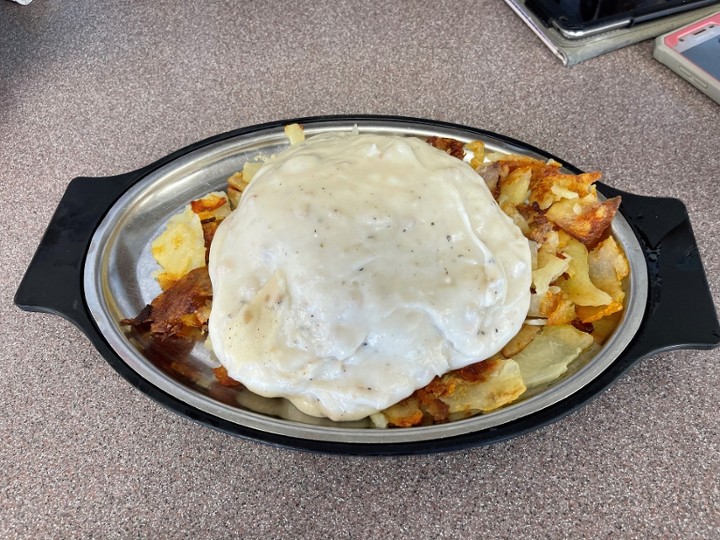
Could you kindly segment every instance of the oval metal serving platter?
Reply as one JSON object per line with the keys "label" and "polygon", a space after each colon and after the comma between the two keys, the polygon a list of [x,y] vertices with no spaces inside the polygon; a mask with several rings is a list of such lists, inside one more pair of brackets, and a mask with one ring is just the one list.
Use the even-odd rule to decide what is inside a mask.
{"label": "oval metal serving platter", "polygon": [[[654,293],[649,284],[654,277],[652,264],[648,265],[648,240],[622,216],[627,213],[628,198],[637,205],[673,199],[649,199],[623,193],[624,205],[613,223],[613,234],[624,249],[632,268],[627,284],[627,304],[619,327],[599,352],[576,360],[567,376],[548,387],[498,411],[440,425],[395,429],[374,429],[368,421],[338,423],[303,415],[285,400],[262,398],[247,391],[219,387],[210,369],[217,365],[201,342],[188,351],[157,350],[118,322],[135,315],[161,291],[151,275],[157,266],[150,254],[150,243],[163,230],[169,218],[194,199],[225,187],[227,178],[248,162],[265,160],[288,146],[282,126],[296,120],[305,126],[306,137],[336,131],[359,131],[425,138],[434,135],[468,141],[481,139],[489,152],[518,153],[544,159],[553,157],[532,147],[495,134],[463,126],[410,118],[354,116],[309,118],[272,123],[231,132],[191,146],[140,171],[117,178],[115,187],[123,188],[106,208],[96,209],[96,226],[89,233],[77,275],[84,304],[84,318],[52,305],[44,309],[68,317],[86,332],[113,367],[144,392],[186,416],[231,433],[295,448],[352,453],[400,453],[434,451],[485,443],[516,435],[566,414],[602,390],[637,359],[668,346],[713,346],[715,337],[683,339],[676,343],[648,343],[633,352],[631,347],[647,324],[648,307]],[[22,300],[23,282],[15,302],[27,309],[43,310],[42,305]],[[599,191],[606,196],[616,195],[616,191],[602,185]],[[687,221],[688,233],[680,241],[695,244]],[[708,287],[700,264],[700,286]],[[578,172],[570,165],[564,165],[569,172]],[[32,263],[25,281],[32,275]]]}

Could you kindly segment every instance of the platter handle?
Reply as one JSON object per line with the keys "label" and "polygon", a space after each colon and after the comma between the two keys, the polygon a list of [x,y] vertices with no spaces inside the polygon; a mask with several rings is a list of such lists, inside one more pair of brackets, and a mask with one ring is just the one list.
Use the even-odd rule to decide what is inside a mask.
{"label": "platter handle", "polygon": [[627,352],[629,357],[639,359],[654,353],[682,348],[699,349],[710,349],[720,345],[720,327],[717,314],[687,210],[679,199],[642,196],[628,193],[604,186],[597,186],[606,197],[622,195],[620,211],[636,233],[644,254],[648,271],[648,303],[643,322]]}
{"label": "platter handle", "polygon": [[92,237],[101,220],[119,197],[143,176],[144,169],[118,176],[98,178],[78,177],[70,182],[53,216],[17,290],[14,301],[17,306],[26,311],[41,312],[59,315],[86,330],[87,318],[82,286],[84,260]]}

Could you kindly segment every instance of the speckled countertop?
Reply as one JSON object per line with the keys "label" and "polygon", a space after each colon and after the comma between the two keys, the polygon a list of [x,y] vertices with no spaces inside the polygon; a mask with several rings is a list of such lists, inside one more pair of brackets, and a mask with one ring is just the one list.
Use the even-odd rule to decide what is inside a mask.
{"label": "speckled countertop", "polygon": [[0,537],[191,538],[203,537],[346,538],[720,538],[720,433],[717,397],[720,384],[720,350],[661,353],[643,362],[587,407],[543,429],[493,446],[430,456],[369,458],[317,455],[271,447],[218,433],[165,410],[118,376],[73,325],[57,317],[22,312],[13,305],[13,295],[58,202],[72,177],[113,175],[137,168],[199,139],[246,125],[298,116],[343,113],[399,114],[463,123],[502,133],[542,148],[582,168],[602,169],[607,183],[632,192],[682,198],[688,207],[716,305],[719,297],[720,107],[652,59],[652,42],[641,43],[565,69],[501,0],[470,2],[253,2],[36,0],[26,7],[0,0],[0,150],[2,279],[0,381]]}

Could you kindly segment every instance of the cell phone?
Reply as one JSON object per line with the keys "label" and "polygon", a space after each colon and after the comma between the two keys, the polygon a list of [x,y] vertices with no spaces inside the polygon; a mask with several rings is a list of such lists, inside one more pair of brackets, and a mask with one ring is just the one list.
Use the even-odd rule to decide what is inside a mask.
{"label": "cell phone", "polygon": [[718,3],[718,0],[525,0],[525,5],[548,25],[554,27],[567,39],[578,39],[620,28],[632,26],[660,18],[677,14],[690,10]]}
{"label": "cell phone", "polygon": [[656,38],[654,49],[654,57],[689,82],[716,102],[720,104],[720,10],[712,15]]}

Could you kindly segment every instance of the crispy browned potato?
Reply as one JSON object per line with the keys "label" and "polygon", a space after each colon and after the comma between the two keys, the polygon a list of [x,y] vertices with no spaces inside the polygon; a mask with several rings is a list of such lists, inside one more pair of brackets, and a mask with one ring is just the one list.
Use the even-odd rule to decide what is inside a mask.
{"label": "crispy browned potato", "polygon": [[199,215],[201,219],[207,219],[214,216],[212,215],[213,211],[217,210],[224,206],[227,202],[227,198],[222,194],[216,193],[212,193],[202,198],[191,201],[191,208],[193,212]]}
{"label": "crispy browned potato", "polygon": [[381,413],[388,425],[399,427],[408,427],[417,425],[421,423],[423,419],[423,413],[420,409],[418,398],[413,395],[397,403],[386,409]]}
{"label": "crispy browned potato", "polygon": [[157,297],[133,319],[125,319],[119,322],[124,325],[129,325],[140,330],[145,327],[149,328],[150,333],[159,338],[165,339],[175,336],[187,335],[189,329],[201,329],[206,325],[210,312],[210,304],[212,297],[212,288],[207,269],[205,266],[192,270]]}
{"label": "crispy browned potato", "polygon": [[532,167],[520,167],[509,172],[507,176],[501,179],[499,196],[497,197],[497,201],[501,206],[505,203],[509,203],[516,206],[520,204],[524,204],[528,199],[530,182],[531,182],[532,171]]}
{"label": "crispy browned potato", "polygon": [[442,386],[441,395],[437,397],[447,405],[450,414],[474,411],[488,412],[497,409],[514,401],[526,390],[519,367],[513,360],[497,356],[484,361],[443,375],[435,386],[434,391],[438,390],[438,386]]}
{"label": "crispy browned potato", "polygon": [[571,300],[566,293],[562,291],[550,294],[546,301],[540,306],[543,313],[547,318],[547,326],[553,326],[570,324],[576,317],[576,311],[577,307]]}
{"label": "crispy browned potato", "polygon": [[541,246],[551,240],[551,236],[557,235],[557,227],[547,219],[544,212],[539,209],[537,203],[532,205],[526,204],[521,204],[516,207],[518,211],[525,220],[528,226],[527,238],[537,243]]}
{"label": "crispy browned potato", "polygon": [[529,200],[530,204],[537,202],[540,209],[546,211],[552,204],[562,200],[574,200],[587,196],[590,192],[590,187],[601,177],[601,173],[584,173],[579,175],[565,174],[558,172],[557,168],[550,167],[538,174],[534,175],[530,184],[530,193]]}
{"label": "crispy browned potato", "polygon": [[560,254],[552,254],[541,250],[538,253],[537,269],[532,272],[532,284],[537,294],[543,295],[548,292],[552,283],[556,282],[557,279],[568,271],[570,267],[570,260]]}
{"label": "crispy browned potato", "polygon": [[589,253],[588,260],[590,277],[594,284],[609,294],[615,300],[621,301],[624,297],[624,292],[622,288],[622,280],[629,275],[629,265],[627,260],[613,237],[608,237]]}
{"label": "crispy browned potato", "polygon": [[482,141],[476,140],[477,141],[472,141],[466,144],[466,149],[472,153],[472,157],[470,161],[471,167],[477,171],[479,167],[483,166],[485,154],[485,146]]}
{"label": "crispy browned potato", "polygon": [[209,258],[209,252],[212,241],[219,225],[221,221],[214,218],[209,219],[201,222],[203,233],[204,242],[205,250],[205,262],[207,266]]}
{"label": "crispy browned potato", "polygon": [[438,423],[447,421],[451,415],[474,412],[489,412],[516,400],[526,389],[521,377],[519,366],[513,361],[497,356],[490,359],[470,365],[435,378],[425,387],[418,390],[410,397],[382,411],[382,419],[375,417],[373,422],[381,427],[384,422],[392,426],[405,427],[427,423]]}
{"label": "crispy browned potato", "polygon": [[230,176],[227,181],[227,193],[231,209],[236,209],[240,201],[243,192],[257,171],[262,167],[263,163],[257,162],[246,162],[242,171],[239,171]]}
{"label": "crispy browned potato", "polygon": [[465,148],[463,143],[455,139],[433,136],[426,138],[426,142],[432,146],[443,151],[456,158],[463,160],[465,156]]}
{"label": "crispy browned potato", "polygon": [[487,156],[490,161],[503,165],[510,171],[522,167],[531,167],[534,176],[545,174],[550,170],[558,170],[562,167],[560,163],[553,161],[546,161],[526,156],[514,154],[492,154]]}
{"label": "crispy browned potato", "polygon": [[212,370],[215,377],[219,383],[223,386],[230,388],[242,386],[242,384],[229,376],[227,370],[223,365]]}
{"label": "crispy browned potato", "polygon": [[594,247],[606,234],[617,211],[621,201],[620,196],[602,202],[598,201],[596,197],[592,194],[580,199],[564,199],[553,204],[546,210],[546,218],[589,248]]}

